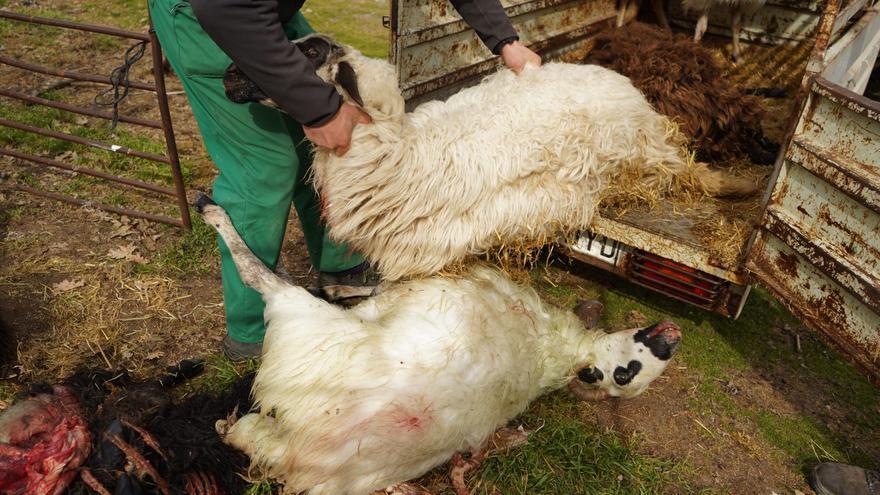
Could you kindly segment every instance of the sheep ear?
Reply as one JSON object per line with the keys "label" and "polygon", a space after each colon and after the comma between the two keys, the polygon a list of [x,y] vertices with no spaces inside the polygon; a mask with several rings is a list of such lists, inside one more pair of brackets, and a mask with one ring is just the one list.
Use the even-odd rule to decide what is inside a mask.
{"label": "sheep ear", "polygon": [[339,63],[337,67],[336,82],[348,93],[350,97],[362,107],[365,105],[359,93],[357,81],[357,76],[352,66],[348,63],[343,61]]}

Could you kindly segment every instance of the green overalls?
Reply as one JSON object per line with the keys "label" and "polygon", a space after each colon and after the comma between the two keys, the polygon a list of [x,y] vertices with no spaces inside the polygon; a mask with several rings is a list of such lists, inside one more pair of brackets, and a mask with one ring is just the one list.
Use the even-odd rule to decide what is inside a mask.
{"label": "green overalls", "polygon": [[[302,127],[282,112],[259,104],[236,104],[226,98],[222,84],[223,73],[232,61],[201,28],[188,2],[177,0],[149,0],[148,5],[156,32],[166,56],[182,83],[210,156],[220,171],[213,185],[213,199],[227,211],[236,229],[256,256],[273,269],[278,261],[291,203],[295,205],[301,222],[311,262],[319,271],[333,272],[346,270],[362,263],[362,257],[329,240],[320,219],[320,208],[316,193],[306,179],[311,160],[311,145],[304,138]],[[264,304],[259,294],[243,284],[225,244],[218,238],[221,255],[221,268],[228,334],[236,341],[248,343],[262,342],[265,331],[263,316]],[[298,12],[284,27],[290,40],[315,32]]]}

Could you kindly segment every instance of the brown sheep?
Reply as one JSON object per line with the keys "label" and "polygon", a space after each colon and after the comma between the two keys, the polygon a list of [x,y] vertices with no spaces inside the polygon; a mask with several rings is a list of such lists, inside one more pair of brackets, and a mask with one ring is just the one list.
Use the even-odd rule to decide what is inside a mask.
{"label": "brown sheep", "polygon": [[722,69],[714,58],[711,51],[696,44],[686,36],[667,33],[657,27],[641,23],[633,23],[622,28],[607,30],[597,36],[593,50],[587,55],[586,62],[603,66],[629,77],[633,85],[640,90],[656,110],[677,122],[701,161],[714,161],[727,159],[746,153],[757,164],[772,164],[779,147],[765,140],[761,128],[762,111],[758,98],[724,80]]}

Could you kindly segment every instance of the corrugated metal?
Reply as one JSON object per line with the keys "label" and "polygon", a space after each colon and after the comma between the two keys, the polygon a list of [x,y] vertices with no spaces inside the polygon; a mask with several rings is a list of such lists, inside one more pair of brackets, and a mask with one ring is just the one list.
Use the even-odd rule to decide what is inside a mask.
{"label": "corrugated metal", "polygon": [[849,356],[876,384],[880,385],[880,103],[872,101],[821,78],[815,78],[768,204],[763,223],[748,259],[748,268],[804,322]]}
{"label": "corrugated metal", "polygon": [[876,6],[867,10],[861,18],[836,42],[830,47],[826,56],[827,64],[821,73],[822,77],[856,93],[862,94],[866,87],[880,48],[880,17]]}
{"label": "corrugated metal", "polygon": [[[430,99],[443,98],[465,86],[472,84],[497,67],[498,59],[487,50],[476,35],[461,19],[448,0],[392,1],[392,61],[398,68],[401,88],[408,102],[415,103]],[[542,55],[558,56],[562,53],[585,48],[587,39],[604,25],[608,25],[615,16],[615,0],[567,1],[561,0],[501,1],[523,42]]]}
{"label": "corrugated metal", "polygon": [[[745,41],[772,44],[801,41],[812,37],[822,10],[822,2],[815,0],[772,0],[759,9],[744,11],[742,24],[741,39]],[[719,4],[711,10],[707,32],[730,37],[730,26],[731,12],[727,4]],[[672,25],[693,29],[700,12],[692,11],[685,13],[679,0],[672,0],[669,4],[669,18]]]}

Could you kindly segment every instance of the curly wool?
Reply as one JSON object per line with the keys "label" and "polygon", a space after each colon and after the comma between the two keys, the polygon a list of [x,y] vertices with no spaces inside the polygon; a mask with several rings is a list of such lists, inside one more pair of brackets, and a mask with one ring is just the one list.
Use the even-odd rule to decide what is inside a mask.
{"label": "curly wool", "polygon": [[[692,174],[701,189],[713,193],[731,193],[745,186],[699,164],[691,168],[669,132],[671,123],[656,112],[626,77],[598,66],[549,63],[538,69],[528,67],[519,77],[504,69],[443,102],[429,102],[406,114],[393,65],[365,57],[351,48],[342,60],[353,66],[358,76],[358,89],[374,124],[355,127],[351,150],[341,158],[326,149],[318,149],[313,166],[315,185],[321,196],[330,235],[364,254],[388,280],[435,273],[470,254],[480,254],[499,246],[551,238],[561,233],[588,228],[605,189],[621,173],[638,179],[631,187],[667,191],[675,176]],[[334,81],[336,65],[317,70],[325,80]]]}
{"label": "curly wool", "polygon": [[596,37],[595,46],[584,62],[597,64],[625,75],[656,109],[680,125],[680,129],[690,140],[690,144],[701,160],[722,160],[740,155],[753,144],[755,134],[760,131],[763,112],[757,97],[747,95],[739,88],[725,81],[722,69],[716,61],[711,51],[692,42],[690,38],[680,34],[672,35],[657,27],[639,23],[633,23],[627,26],[602,32]]}

